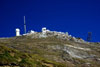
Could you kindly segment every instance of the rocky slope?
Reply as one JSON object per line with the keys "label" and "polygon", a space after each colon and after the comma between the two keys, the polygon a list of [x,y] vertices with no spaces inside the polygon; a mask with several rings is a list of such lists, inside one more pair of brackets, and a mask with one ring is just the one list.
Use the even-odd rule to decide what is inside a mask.
{"label": "rocky slope", "polygon": [[9,67],[99,67],[100,65],[100,43],[95,43],[81,42],[83,43],[79,42],[76,42],[72,40],[62,39],[58,38],[54,36],[43,38],[32,38],[29,36],[19,36],[21,37],[16,37],[0,39],[0,67],[8,66]]}

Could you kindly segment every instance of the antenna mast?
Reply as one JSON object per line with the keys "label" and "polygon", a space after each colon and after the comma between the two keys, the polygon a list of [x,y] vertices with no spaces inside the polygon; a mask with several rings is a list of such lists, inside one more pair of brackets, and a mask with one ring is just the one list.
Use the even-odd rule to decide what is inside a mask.
{"label": "antenna mast", "polygon": [[24,32],[26,35],[26,27],[25,16],[24,17]]}
{"label": "antenna mast", "polygon": [[92,32],[88,32],[87,41],[91,41],[92,39]]}

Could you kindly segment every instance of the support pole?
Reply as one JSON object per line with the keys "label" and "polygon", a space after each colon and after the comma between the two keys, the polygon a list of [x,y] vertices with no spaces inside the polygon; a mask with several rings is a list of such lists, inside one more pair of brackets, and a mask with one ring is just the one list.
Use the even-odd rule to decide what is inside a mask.
{"label": "support pole", "polygon": [[25,16],[24,17],[24,32],[26,35],[26,27]]}

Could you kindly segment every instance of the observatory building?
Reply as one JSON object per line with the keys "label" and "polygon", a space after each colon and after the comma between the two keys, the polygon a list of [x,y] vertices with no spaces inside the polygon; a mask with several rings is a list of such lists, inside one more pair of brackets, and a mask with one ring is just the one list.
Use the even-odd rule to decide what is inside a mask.
{"label": "observatory building", "polygon": [[46,27],[43,27],[42,30],[42,34],[44,34],[45,36],[46,32]]}
{"label": "observatory building", "polygon": [[20,29],[18,28],[16,28],[16,36],[20,36]]}

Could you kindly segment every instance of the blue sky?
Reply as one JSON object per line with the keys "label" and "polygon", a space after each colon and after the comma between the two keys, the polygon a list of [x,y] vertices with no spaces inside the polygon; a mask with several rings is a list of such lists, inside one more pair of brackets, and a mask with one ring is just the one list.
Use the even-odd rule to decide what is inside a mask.
{"label": "blue sky", "polygon": [[41,31],[42,26],[43,27],[46,27],[51,30],[53,30],[65,32],[70,32],[68,33],[74,36],[79,37],[80,37],[86,40],[88,31],[89,32],[92,32],[92,41],[97,42],[99,41],[100,43],[100,30],[99,32],[100,26],[100,1],[98,0],[0,0],[0,37],[10,37],[15,36],[15,28],[20,28],[21,30],[21,34],[23,34],[24,33],[23,28],[23,17],[25,14],[26,18],[27,30],[32,30],[30,29],[37,31]]}

